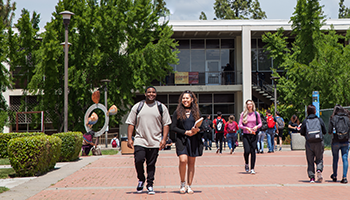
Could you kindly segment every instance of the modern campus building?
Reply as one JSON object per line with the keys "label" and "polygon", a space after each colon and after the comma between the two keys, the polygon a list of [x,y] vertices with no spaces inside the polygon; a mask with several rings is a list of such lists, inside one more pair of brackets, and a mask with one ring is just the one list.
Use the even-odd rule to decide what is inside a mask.
{"label": "modern campus building", "polygon": [[[268,108],[274,101],[272,82],[270,79],[273,65],[273,61],[264,50],[264,44],[261,39],[263,34],[267,32],[274,32],[281,27],[285,29],[285,34],[290,42],[294,41],[294,37],[291,33],[291,25],[288,20],[198,20],[194,21],[170,21],[169,25],[173,27],[174,32],[173,37],[179,44],[178,48],[180,52],[178,55],[179,61],[178,65],[173,66],[176,73],[168,75],[164,81],[160,82],[154,82],[158,92],[157,99],[167,105],[171,114],[173,113],[178,102],[179,95],[185,90],[192,90],[197,96],[202,114],[210,114],[215,118],[217,111],[221,111],[225,117],[231,114],[235,115],[237,121],[240,113],[243,109],[244,102],[249,99],[253,99],[258,108]],[[324,29],[330,29],[332,23],[337,33],[345,35],[350,26],[350,19],[338,19],[336,20],[327,20]],[[15,110],[20,103],[17,96],[21,96],[21,90],[13,90],[5,92],[5,97],[11,109]],[[126,134],[126,126],[122,125],[119,130],[122,135]],[[143,94],[138,94],[135,100],[138,101],[145,98]],[[232,68],[225,68],[228,63]],[[27,100],[31,101],[30,95]]]}

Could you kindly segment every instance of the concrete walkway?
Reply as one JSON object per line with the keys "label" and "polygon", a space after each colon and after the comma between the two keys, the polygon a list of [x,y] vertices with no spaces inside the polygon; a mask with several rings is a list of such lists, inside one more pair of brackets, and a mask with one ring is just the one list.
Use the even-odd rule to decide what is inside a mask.
{"label": "concrete walkway", "polygon": [[[249,174],[244,171],[243,150],[239,146],[235,153],[230,155],[227,150],[220,154],[216,154],[214,149],[210,151],[205,151],[203,156],[197,159],[195,176],[192,188],[196,192],[192,195],[179,193],[179,187],[180,181],[178,171],[178,160],[174,150],[160,152],[157,164],[154,187],[156,195],[148,195],[145,190],[141,195],[136,193],[137,180],[132,155],[118,155],[94,157],[84,157],[80,161],[69,163],[43,176],[33,179],[13,188],[7,192],[0,194],[0,199],[119,199],[260,199],[334,199],[339,198],[343,199],[349,194],[350,184],[332,183],[330,178],[332,158],[330,151],[325,151],[324,158],[324,183],[310,184],[306,171],[306,160],[304,151],[291,151],[287,148],[271,154],[257,154],[256,175]],[[342,173],[342,164],[340,160],[338,174]],[[341,180],[341,174],[337,177]]]}

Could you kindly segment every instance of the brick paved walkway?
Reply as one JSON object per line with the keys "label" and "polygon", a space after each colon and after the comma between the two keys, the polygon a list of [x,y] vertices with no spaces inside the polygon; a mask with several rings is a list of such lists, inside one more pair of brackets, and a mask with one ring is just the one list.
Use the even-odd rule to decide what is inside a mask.
{"label": "brick paved walkway", "polygon": [[[192,195],[178,193],[180,181],[178,171],[178,159],[173,151],[162,151],[159,156],[157,164],[154,187],[156,195],[148,195],[145,191],[141,194],[137,194],[135,190],[137,182],[132,155],[121,155],[105,156],[83,168],[30,198],[31,199],[145,199],[264,199],[334,199],[339,198],[344,199],[344,195],[349,196],[350,192],[350,184],[344,184],[331,182],[330,176],[331,172],[331,156],[330,151],[325,151],[324,158],[325,167],[323,172],[325,181],[321,183],[310,184],[306,171],[306,159],[303,151],[282,151],[271,154],[257,154],[256,175],[251,175],[244,172],[243,150],[239,149],[232,156],[226,151],[221,155],[215,154],[215,151],[205,151],[204,155],[197,159],[195,176],[192,188],[195,193]],[[338,174],[342,173],[342,163],[340,160]],[[338,179],[342,178],[339,174]]]}

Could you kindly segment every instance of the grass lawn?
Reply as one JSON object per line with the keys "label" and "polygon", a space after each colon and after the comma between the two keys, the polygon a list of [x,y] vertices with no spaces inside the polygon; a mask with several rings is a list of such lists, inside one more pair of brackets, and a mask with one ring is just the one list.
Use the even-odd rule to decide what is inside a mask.
{"label": "grass lawn", "polygon": [[0,165],[10,165],[10,162],[8,158],[0,158]]}
{"label": "grass lawn", "polygon": [[0,193],[2,193],[9,190],[9,188],[4,187],[0,186]]}
{"label": "grass lawn", "polygon": [[3,168],[5,169],[0,169],[0,179],[4,179],[9,178],[9,175],[11,175],[15,174],[15,172],[13,168]]}
{"label": "grass lawn", "polygon": [[[114,155],[118,153],[119,151],[115,149],[104,149],[106,150],[101,150],[102,155]],[[93,154],[92,153],[90,150],[89,156]]]}

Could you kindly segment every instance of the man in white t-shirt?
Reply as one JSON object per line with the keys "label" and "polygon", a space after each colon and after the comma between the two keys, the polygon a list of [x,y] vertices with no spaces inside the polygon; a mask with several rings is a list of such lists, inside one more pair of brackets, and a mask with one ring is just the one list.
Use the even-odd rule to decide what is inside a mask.
{"label": "man in white t-shirt", "polygon": [[[167,107],[163,104],[156,100],[156,89],[152,86],[146,88],[145,93],[146,100],[141,101],[134,105],[131,110],[126,122],[128,125],[128,148],[134,148],[135,169],[136,167],[137,176],[139,180],[137,188],[137,192],[140,193],[143,191],[143,187],[146,180],[144,173],[144,163],[146,160],[147,170],[147,186],[148,194],[154,194],[153,185],[155,170],[155,164],[157,160],[159,149],[163,149],[166,144],[166,140],[169,130],[169,126],[171,123],[171,119]],[[135,141],[132,140],[132,135],[135,128]]]}

